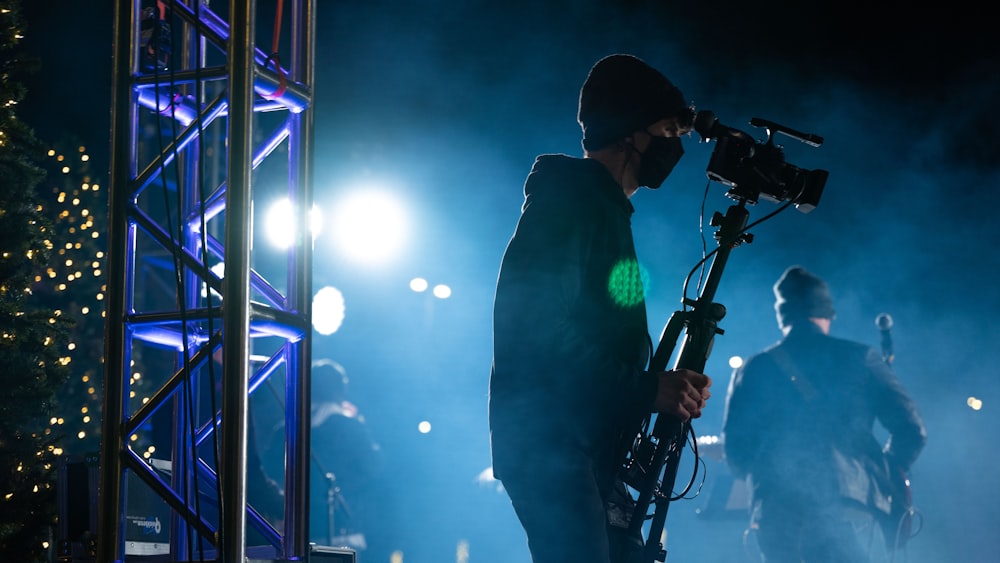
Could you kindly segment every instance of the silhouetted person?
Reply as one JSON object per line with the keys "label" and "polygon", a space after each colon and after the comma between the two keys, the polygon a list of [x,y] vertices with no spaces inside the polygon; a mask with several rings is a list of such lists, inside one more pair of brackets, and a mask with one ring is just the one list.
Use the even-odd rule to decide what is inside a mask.
{"label": "silhouetted person", "polygon": [[[919,410],[881,354],[872,347],[829,335],[835,313],[827,282],[801,267],[795,265],[784,272],[773,286],[778,324],[784,336],[781,341],[749,359],[734,372],[728,390],[723,428],[725,456],[736,477],[747,478],[752,496],[750,522],[764,561],[768,563],[848,563],[884,561],[888,554],[885,543],[894,544],[897,516],[889,517],[906,491],[893,491],[893,482],[909,469],[926,443],[926,432]],[[874,434],[876,420],[891,434],[883,445]]]}
{"label": "silhouetted person", "polygon": [[634,436],[641,418],[656,409],[684,420],[699,417],[709,395],[710,378],[689,370],[651,373],[645,370],[651,354],[643,287],[631,232],[632,196],[641,186],[657,189],[683,154],[680,137],[691,130],[693,113],[680,91],[662,73],[631,55],[611,55],[594,64],[580,91],[578,118],[583,130],[584,158],[553,154],[538,156],[525,184],[522,212],[500,267],[494,306],[494,340],[489,409],[494,474],[501,481],[524,528],[534,563],[606,563],[621,560],[614,530],[608,531],[606,505],[615,486],[623,435]]}
{"label": "silhouetted person", "polygon": [[383,460],[380,446],[374,439],[359,408],[349,398],[349,380],[345,369],[337,362],[327,359],[315,360],[312,366],[311,432],[310,505],[310,540],[322,545],[346,546],[361,550],[367,547],[367,535],[380,525],[371,487],[377,486],[376,478],[383,469]]}

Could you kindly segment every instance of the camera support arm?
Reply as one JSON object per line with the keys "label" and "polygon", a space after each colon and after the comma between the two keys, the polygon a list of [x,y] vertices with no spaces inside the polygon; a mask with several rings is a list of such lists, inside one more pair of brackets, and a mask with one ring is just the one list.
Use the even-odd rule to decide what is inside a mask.
{"label": "camera support arm", "polygon": [[[693,309],[674,312],[661,334],[659,343],[649,365],[649,372],[664,371],[667,363],[682,332],[684,337],[674,369],[689,369],[703,374],[716,335],[724,333],[717,325],[726,313],[725,307],[713,301],[731,250],[744,242],[752,242],[752,237],[744,232],[749,217],[745,200],[729,207],[725,217],[716,212],[710,224],[720,227],[715,236],[719,246],[713,258],[704,286],[697,300],[684,299],[684,304]],[[658,414],[652,430],[648,436],[637,436],[637,444],[625,466],[623,479],[639,492],[629,524],[631,534],[639,537],[651,503],[656,505],[648,535],[641,551],[635,554],[629,563],[651,563],[655,561],[665,561],[666,550],[659,540],[665,521],[685,440],[691,430],[689,421],[683,422],[670,415]]]}

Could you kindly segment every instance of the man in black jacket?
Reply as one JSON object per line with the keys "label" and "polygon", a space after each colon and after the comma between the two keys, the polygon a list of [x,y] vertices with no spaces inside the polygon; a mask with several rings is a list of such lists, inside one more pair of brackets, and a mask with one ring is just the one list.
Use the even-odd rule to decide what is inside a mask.
{"label": "man in black jacket", "polygon": [[679,90],[660,72],[631,55],[611,55],[595,63],[580,91],[578,120],[583,130],[584,158],[561,155],[539,155],[524,185],[525,198],[519,222],[505,252],[498,279],[494,307],[494,348],[489,407],[494,476],[500,479],[525,530],[534,563],[605,563],[622,560],[608,538],[606,507],[620,462],[621,441],[634,423],[653,410],[668,413],[684,420],[699,417],[709,395],[710,377],[687,370],[651,373],[644,370],[651,353],[642,281],[631,232],[632,196],[640,187],[659,188],[683,152],[680,137],[690,131],[693,115]]}
{"label": "man in black jacket", "polygon": [[[752,496],[750,523],[766,563],[852,563],[884,561],[900,533],[905,533],[906,485],[901,481],[925,445],[926,431],[917,407],[880,353],[869,346],[829,335],[835,313],[827,282],[798,265],[787,269],[773,287],[778,324],[785,336],[781,341],[749,359],[733,374],[727,394],[722,435],[726,458],[736,477],[747,478]],[[876,420],[890,433],[887,441],[880,445],[874,434]]]}

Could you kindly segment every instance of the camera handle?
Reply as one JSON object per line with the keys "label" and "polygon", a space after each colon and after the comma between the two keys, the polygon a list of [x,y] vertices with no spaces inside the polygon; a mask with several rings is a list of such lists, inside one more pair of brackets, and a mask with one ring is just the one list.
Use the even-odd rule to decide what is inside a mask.
{"label": "camera handle", "polygon": [[750,121],[751,126],[762,128],[766,130],[768,138],[768,143],[772,143],[774,133],[781,133],[794,139],[813,147],[818,147],[822,145],[824,141],[823,137],[818,135],[808,133],[804,133],[766,119],[754,117]]}
{"label": "camera handle", "polygon": [[[673,369],[689,369],[703,374],[716,335],[725,333],[717,325],[726,313],[724,306],[714,302],[715,293],[732,248],[752,241],[752,236],[745,232],[749,215],[744,200],[729,207],[725,216],[716,213],[710,225],[720,227],[715,235],[718,245],[700,296],[695,300],[683,299],[685,307],[690,306],[691,310],[678,311],[672,314],[662,333],[658,346],[649,364],[649,372],[664,371],[667,363],[682,332],[684,337]],[[675,484],[680,458],[687,435],[691,432],[690,421],[684,422],[672,416],[658,414],[652,430],[648,436],[637,435],[637,444],[626,464],[624,480],[638,492],[629,525],[630,536],[640,537],[650,504],[656,504],[648,535],[641,550],[634,555],[630,563],[649,563],[666,560],[666,550],[660,539]],[[650,461],[644,465],[635,455],[642,451],[641,457]]]}

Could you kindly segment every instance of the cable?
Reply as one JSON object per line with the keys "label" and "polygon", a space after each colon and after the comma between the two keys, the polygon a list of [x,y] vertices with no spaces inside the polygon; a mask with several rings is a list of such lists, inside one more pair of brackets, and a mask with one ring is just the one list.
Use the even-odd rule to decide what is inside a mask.
{"label": "cable", "polygon": [[688,424],[685,440],[692,450],[694,457],[694,464],[691,477],[683,490],[679,493],[674,494],[670,499],[671,502],[683,499],[692,499],[698,496],[705,481],[705,476],[702,477],[702,485],[698,486],[698,491],[693,496],[689,497],[687,495],[691,490],[695,482],[700,471],[704,464],[698,452],[698,447],[696,438],[692,427]]}
{"label": "cable", "polygon": [[[705,244],[704,230],[701,221],[699,225],[701,232],[703,244],[703,256],[692,268],[686,277],[683,285],[682,296],[682,301],[686,310],[688,288],[690,281],[697,270],[701,269],[702,273],[697,287],[700,291],[702,281],[704,274],[704,267],[708,260],[718,252],[721,248],[738,243],[743,235],[756,226],[772,218],[778,214],[784,211],[794,203],[804,190],[804,186],[799,194],[795,197],[788,200],[782,205],[770,213],[759,219],[750,223],[744,227],[738,232],[733,234],[728,240],[720,240],[715,249],[707,253],[704,252]],[[700,216],[704,218],[704,205]]]}
{"label": "cable", "polygon": [[[192,385],[192,358],[189,339],[188,290],[183,263],[183,250],[186,245],[183,195],[176,144],[173,144],[173,169],[176,194],[177,221],[175,226],[168,194],[166,166],[161,159],[161,184],[164,191],[164,209],[167,231],[174,240],[171,249],[176,296],[181,329],[181,351],[184,377],[182,386],[185,405],[190,455],[185,457],[191,466],[182,469],[182,475],[191,475],[195,516],[201,519],[202,511],[198,472],[197,431],[195,417],[195,395]],[[156,95],[157,123],[157,137],[160,154],[164,152],[162,117],[171,118],[171,137],[176,140],[179,134],[175,114],[178,100],[183,98],[177,90],[175,52],[170,46],[175,43],[174,28],[166,20],[171,13],[163,1],[157,1],[160,20],[154,26],[153,40],[155,44],[153,54],[157,63],[152,65]],[[199,187],[200,237],[201,255],[205,271],[209,272],[207,253],[207,224],[203,184],[204,128],[200,110],[204,87],[201,74],[202,54],[201,38],[195,40],[194,85],[197,103],[195,117],[198,134],[198,148],[196,178]],[[217,419],[215,414],[218,410],[214,370],[214,361],[210,358],[208,365],[211,418],[214,429],[212,433],[212,449],[215,467],[219,467],[220,458]],[[156,35],[166,30],[171,34],[166,41],[166,56],[162,61],[168,70],[170,101],[166,108],[160,108],[161,72],[160,58],[165,39]],[[222,474],[218,472],[215,493],[221,529],[225,513],[221,491]],[[189,537],[198,537],[197,546],[200,561],[205,561],[204,541],[196,533],[191,524],[187,523]],[[206,291],[208,315],[208,334],[214,334],[211,298],[211,291]],[[200,21],[200,1],[195,1],[195,21]],[[193,558],[193,545],[190,541],[186,543],[189,559]]]}
{"label": "cable", "polygon": [[[212,294],[207,277],[211,275],[208,252],[207,229],[204,163],[205,152],[204,141],[204,127],[201,108],[204,102],[204,84],[201,72],[204,54],[202,48],[203,36],[196,34],[194,59],[195,121],[197,131],[198,149],[196,174],[198,190],[200,256],[206,277],[204,284],[206,288],[205,294],[207,315],[207,331],[209,335],[215,334]],[[215,414],[218,410],[218,400],[216,394],[215,361],[208,361],[209,390],[213,429],[212,436],[212,449],[215,467],[221,467],[220,445],[218,440],[219,430]],[[220,525],[224,513],[221,482],[216,485],[216,501],[219,507]],[[195,0],[194,5],[194,21],[201,21],[201,0]]]}

